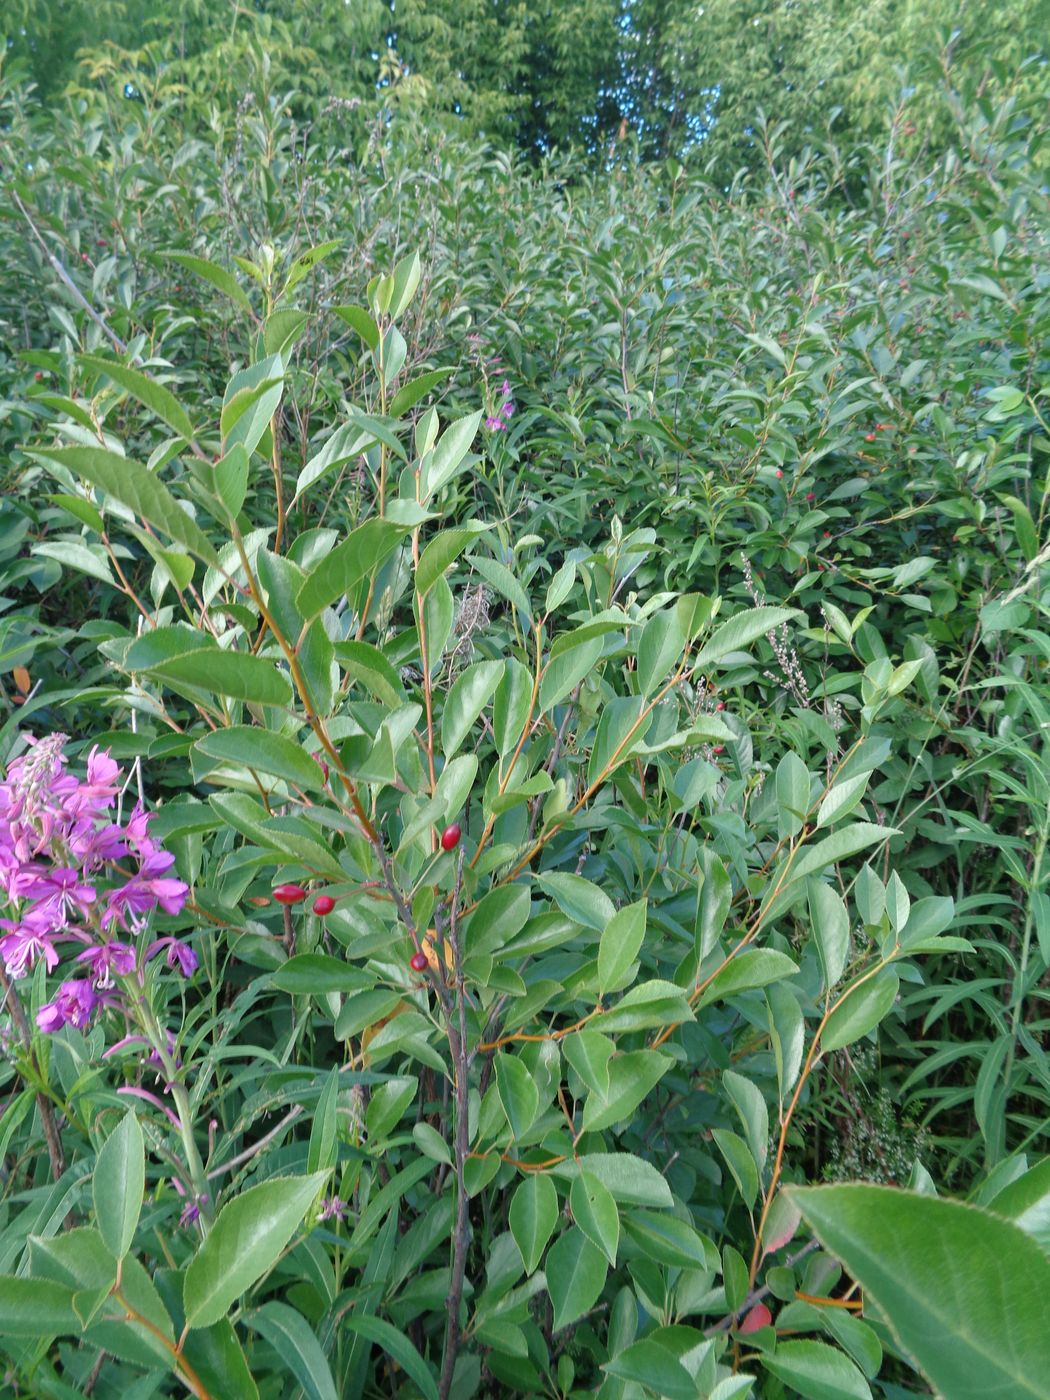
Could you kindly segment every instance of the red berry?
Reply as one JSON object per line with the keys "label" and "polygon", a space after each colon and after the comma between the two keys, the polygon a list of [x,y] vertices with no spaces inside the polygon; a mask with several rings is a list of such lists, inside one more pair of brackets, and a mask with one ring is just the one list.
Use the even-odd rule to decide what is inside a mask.
{"label": "red berry", "polygon": [[448,851],[454,850],[459,843],[461,836],[461,827],[459,823],[455,822],[446,827],[441,836],[440,843],[443,850]]}
{"label": "red berry", "polygon": [[721,711],[725,709],[725,702],[721,701],[717,702],[715,707],[716,711]]}
{"label": "red berry", "polygon": [[273,897],[280,903],[284,905],[292,905],[302,901],[306,898],[306,889],[294,883],[288,883],[277,887],[272,891]]}
{"label": "red berry", "polygon": [[783,471],[779,468],[775,470],[775,475],[777,479],[782,479],[783,475]]}
{"label": "red berry", "polygon": [[423,952],[417,952],[411,957],[409,965],[412,971],[419,973],[426,971],[428,964],[428,960],[426,956]]}
{"label": "red berry", "polygon": [[321,894],[314,900],[313,907],[313,912],[319,916],[323,917],[331,913],[335,906],[336,900],[332,897],[325,894]]}
{"label": "red berry", "polygon": [[805,498],[807,502],[815,500],[815,494],[816,493],[812,492],[807,493]]}
{"label": "red berry", "polygon": [[724,745],[718,745],[713,747],[712,752],[715,754],[721,754],[724,750]]}
{"label": "red berry", "polygon": [[746,1335],[757,1331],[772,1324],[772,1316],[767,1306],[761,1302],[754,1305],[741,1322],[737,1329],[738,1333]]}
{"label": "red berry", "polygon": [[823,538],[827,539],[831,538],[831,531],[823,531]]}
{"label": "red berry", "polygon": [[870,442],[876,441],[876,435],[873,431],[865,434],[865,441]]}
{"label": "red berry", "polygon": [[37,371],[34,375],[35,381],[39,381],[43,379],[43,371]]}

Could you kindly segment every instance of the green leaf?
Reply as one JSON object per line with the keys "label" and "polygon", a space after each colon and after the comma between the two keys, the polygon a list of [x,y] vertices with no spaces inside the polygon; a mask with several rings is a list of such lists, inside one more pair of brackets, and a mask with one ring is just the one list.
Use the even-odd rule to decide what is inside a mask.
{"label": "green leaf", "polygon": [[355,641],[335,643],[334,652],[337,662],[351,680],[363,686],[384,705],[396,709],[405,703],[406,697],[399,672],[379,649],[368,643]]}
{"label": "green leaf", "polygon": [[849,948],[849,917],[843,898],[828,884],[812,878],[809,882],[809,905],[812,928],[823,972],[825,989],[829,990],[836,985],[846,966]]}
{"label": "green leaf", "polygon": [[309,621],[335,600],[351,593],[365,578],[370,577],[409,531],[409,527],[385,519],[373,518],[353,530],[310,571],[299,590],[296,603],[305,621]]}
{"label": "green leaf", "polygon": [[0,1338],[46,1338],[71,1333],[80,1334],[81,1325],[73,1306],[74,1290],[60,1284],[45,1280],[0,1276]]}
{"label": "green leaf", "polygon": [[817,815],[816,827],[822,828],[844,817],[858,805],[864,794],[870,776],[868,772],[851,777],[847,777],[835,783],[822,800]]}
{"label": "green leaf", "polygon": [[238,442],[232,445],[227,453],[214,466],[213,477],[216,494],[225,506],[232,520],[236,520],[243,506],[247,490],[249,471],[249,455],[244,443]]}
{"label": "green leaf", "polygon": [[365,343],[369,350],[375,350],[379,343],[379,329],[370,314],[363,308],[353,305],[332,306],[333,313],[338,316],[358,334]]}
{"label": "green leaf", "polygon": [[229,271],[209,260],[187,253],[174,251],[161,254],[167,259],[178,263],[193,274],[213,285],[243,310],[252,312],[251,303],[246,293]]}
{"label": "green leaf", "polygon": [[878,1186],[844,1185],[813,1188],[787,1188],[823,1245],[839,1259],[885,1317],[896,1340],[939,1393],[954,1400],[986,1400],[990,1396],[1043,1400],[1050,1371],[1050,1332],[1046,1325],[1046,1300],[1050,1293],[1050,1260],[1022,1229],[988,1212],[935,1197]]}
{"label": "green leaf", "polygon": [[684,989],[665,981],[654,979],[642,983],[628,991],[617,1004],[594,1021],[593,1026],[604,1034],[684,1023],[695,1019]]}
{"label": "green leaf", "polygon": [[593,1030],[581,1030],[563,1039],[561,1047],[564,1057],[589,1089],[603,1097],[607,1096],[609,1088],[609,1061],[616,1048],[614,1040]]}
{"label": "green leaf", "polygon": [[758,639],[793,619],[804,615],[797,609],[774,607],[756,607],[739,614],[717,628],[706,643],[692,659],[693,670],[703,670],[732,652],[745,650]]}
{"label": "green leaf", "polygon": [[308,953],[295,955],[270,974],[271,984],[279,990],[296,995],[322,995],[332,992],[349,993],[372,987],[374,978],[368,973],[338,958],[319,953]]}
{"label": "green leaf", "polygon": [[1037,1241],[1050,1256],[1050,1156],[1014,1180],[988,1202],[987,1207],[992,1213],[1009,1219]]}
{"label": "green leaf", "polygon": [[824,869],[873,845],[880,844],[892,836],[901,834],[898,829],[875,824],[858,822],[834,832],[815,845],[806,848],[796,864],[791,867],[790,876],[792,882]]}
{"label": "green leaf", "polygon": [[646,623],[638,641],[637,666],[637,683],[640,696],[647,697],[654,693],[680,659],[687,639],[679,608],[673,607],[654,614]]}
{"label": "green leaf", "polygon": [[649,1050],[639,1050],[614,1056],[609,1064],[609,1089],[607,1094],[601,1095],[591,1092],[584,1106],[583,1127],[585,1131],[601,1131],[629,1117],[674,1062],[670,1057]]}
{"label": "green leaf", "polygon": [[142,1132],[135,1111],[129,1110],[105,1142],[98,1155],[92,1179],[93,1204],[100,1233],[109,1252],[118,1260],[123,1259],[130,1247],[137,1227],[145,1186],[145,1156]]}
{"label": "green leaf", "polygon": [[794,976],[798,971],[798,967],[787,955],[772,949],[748,949],[733,958],[714,978],[697,1004],[701,1007],[741,992],[761,987]]}
{"label": "green leaf", "polygon": [[272,661],[244,652],[223,651],[216,648],[202,648],[197,651],[174,657],[160,665],[150,668],[153,674],[174,684],[188,685],[243,701],[282,706],[291,702],[291,687],[287,678]]}
{"label": "green leaf", "polygon": [[732,901],[732,886],[730,877],[722,860],[710,852],[705,852],[702,858],[703,879],[699,892],[696,928],[699,946],[698,952],[701,959],[706,958],[716,945],[724,927]]}
{"label": "green leaf", "polygon": [[517,1057],[500,1052],[495,1057],[495,1072],[498,1095],[507,1117],[514,1141],[522,1138],[535,1121],[539,1108],[539,1091],[535,1081],[522,1061]]}
{"label": "green leaf", "polygon": [[420,1121],[414,1125],[412,1132],[413,1139],[418,1149],[427,1157],[434,1161],[447,1165],[451,1165],[451,1157],[448,1145],[443,1136],[430,1124],[424,1121]]}
{"label": "green leaf", "polygon": [[195,742],[195,750],[218,762],[248,769],[273,776],[307,792],[323,790],[325,785],[321,768],[300,745],[283,735],[255,726],[232,726],[210,732]]}
{"label": "green leaf", "polygon": [[275,1350],[289,1372],[302,1388],[309,1400],[338,1400],[338,1395],[327,1359],[310,1324],[296,1310],[281,1302],[268,1302],[258,1310],[247,1313],[244,1320],[249,1327],[263,1337]]}
{"label": "green leaf", "polygon": [[567,696],[592,670],[602,653],[604,646],[602,636],[579,629],[559,638],[560,648],[556,654],[552,652],[544,668],[540,685],[539,700],[540,712],[545,713]]}
{"label": "green leaf", "polygon": [[600,991],[604,995],[611,991],[619,990],[630,967],[634,963],[645,936],[647,913],[647,899],[642,899],[619,910],[606,925],[600,940],[598,956],[598,979]]}
{"label": "green leaf", "polygon": [[632,1210],[623,1216],[623,1225],[626,1233],[646,1256],[662,1264],[683,1268],[719,1268],[720,1260],[714,1245],[682,1220],[669,1212],[656,1213],[646,1210]]}
{"label": "green leaf", "polygon": [[548,1252],[545,1272],[548,1290],[554,1310],[554,1330],[557,1331],[577,1320],[595,1305],[603,1289],[608,1269],[606,1258],[591,1241],[577,1228],[573,1227],[561,1236]]}
{"label": "green leaf", "polygon": [[759,1174],[754,1158],[746,1142],[735,1133],[727,1129],[713,1128],[712,1137],[719,1149],[735,1181],[745,1204],[749,1209],[753,1206],[759,1187]]}
{"label": "green leaf", "polygon": [[849,993],[830,1015],[821,1037],[821,1047],[826,1052],[840,1049],[866,1035],[880,1023],[893,1006],[899,987],[899,977],[893,969],[885,969],[870,981],[859,986],[856,992]]}
{"label": "green leaf", "polygon": [[653,722],[654,710],[643,713],[645,702],[641,696],[613,697],[603,705],[587,769],[588,786],[594,787],[628,759],[633,750],[643,742]]}
{"label": "green leaf", "polygon": [[778,815],[778,834],[781,840],[796,836],[802,829],[810,804],[811,776],[806,766],[798,755],[789,751],[780,761],[776,770],[776,791]]}
{"label": "green leaf", "polygon": [[769,1127],[767,1106],[761,1091],[755,1083],[734,1071],[726,1069],[723,1073],[723,1084],[741,1121],[750,1151],[760,1171],[764,1166],[768,1149]]}
{"label": "green leaf", "polygon": [[219,567],[218,555],[211,542],[189,514],[182,510],[163,482],[139,463],[101,448],[76,446],[64,448],[38,448],[30,454],[47,462],[53,462],[80,476],[112,497],[145,521],[213,567]]}
{"label": "green leaf", "polygon": [[397,418],[403,415],[453,372],[452,367],[444,367],[423,373],[400,389],[391,400],[388,406],[389,417]]}
{"label": "green leaf", "polygon": [[452,480],[459,470],[478,429],[483,415],[480,410],[447,426],[426,461],[420,493],[425,502]]}
{"label": "green leaf", "polygon": [[465,525],[440,532],[426,546],[421,554],[415,576],[416,591],[422,597],[426,596],[439,578],[445,574],[452,564],[474,540],[492,527],[480,522],[471,522]]}
{"label": "green leaf", "polygon": [[339,1066],[335,1065],[330,1071],[319,1097],[313,1117],[307,1156],[307,1173],[328,1172],[336,1167],[338,1155],[337,1135],[338,1129],[338,1098],[340,1090]]}
{"label": "green leaf", "polygon": [[383,1319],[352,1311],[340,1319],[340,1327],[361,1336],[378,1346],[398,1364],[419,1389],[427,1400],[438,1400],[438,1390],[431,1371],[407,1337]]}
{"label": "green leaf", "polygon": [[611,1266],[615,1267],[620,1228],[619,1212],[615,1200],[609,1191],[597,1177],[588,1172],[584,1166],[573,1181],[570,1193],[570,1204],[574,1222],[581,1230],[603,1253]]}
{"label": "green leaf", "polygon": [[376,440],[374,434],[354,417],[350,422],[340,425],[324,442],[316,454],[308,460],[297,479],[293,504],[321,477],[367,450]]}
{"label": "green leaf", "polygon": [[588,1153],[579,1159],[578,1163],[567,1164],[564,1169],[567,1175],[584,1168],[607,1188],[614,1199],[622,1205],[634,1205],[652,1208],[667,1208],[673,1206],[673,1198],[665,1178],[655,1166],[641,1158],[625,1152],[612,1153]]}
{"label": "green leaf", "polygon": [[446,697],[441,719],[441,745],[446,761],[452,759],[491,698],[504,671],[503,661],[485,660],[468,665],[456,679]]}
{"label": "green leaf", "polygon": [[188,1327],[207,1327],[225,1317],[232,1305],[276,1263],[327,1179],[327,1172],[304,1177],[272,1179],[250,1188],[223,1206],[211,1230],[185,1272],[184,1298]]}
{"label": "green leaf", "polygon": [[699,1393],[696,1381],[673,1354],[653,1340],[647,1338],[630,1345],[603,1365],[602,1369],[610,1376],[645,1387],[670,1400],[695,1400]]}
{"label": "green leaf", "polygon": [[602,932],[616,913],[614,905],[607,895],[596,885],[580,876],[562,872],[541,875],[536,881],[544,891],[553,898],[563,912],[570,918],[586,927]]}
{"label": "green leaf", "polygon": [[120,362],[111,361],[99,356],[83,353],[76,355],[79,363],[107,376],[130,394],[187,441],[193,441],[194,430],[188,415],[171,391],[151,377]]}
{"label": "green leaf", "polygon": [[559,1208],[557,1191],[549,1177],[541,1172],[532,1172],[527,1175],[516,1188],[510,1204],[508,1220],[511,1233],[521,1255],[526,1273],[530,1275],[535,1271],[557,1223]]}
{"label": "green leaf", "polygon": [[862,1373],[842,1352],[823,1343],[811,1340],[780,1342],[774,1355],[763,1355],[761,1359],[765,1368],[808,1400],[871,1400],[871,1391]]}

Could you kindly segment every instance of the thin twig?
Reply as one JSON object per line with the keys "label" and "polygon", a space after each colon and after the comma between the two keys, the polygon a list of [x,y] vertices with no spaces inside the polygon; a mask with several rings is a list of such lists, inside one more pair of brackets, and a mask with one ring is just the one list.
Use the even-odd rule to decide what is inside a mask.
{"label": "thin twig", "polygon": [[453,1261],[449,1292],[445,1344],[439,1388],[439,1400],[448,1400],[453,1380],[460,1339],[459,1317],[470,1237],[469,1200],[465,1184],[464,1169],[469,1153],[469,1100],[464,979],[458,925],[458,899],[463,873],[463,856],[461,850],[456,882],[452,897],[448,935],[454,962],[457,1022],[454,1026],[451,1007],[446,1007],[447,1024],[455,1077],[455,1117],[454,1157],[457,1193],[457,1205],[453,1241]]}
{"label": "thin twig", "polygon": [[126,353],[127,345],[111,328],[103,317],[84,296],[57,257],[53,254],[28,211],[16,191],[12,189],[11,194],[12,199],[26,221],[32,233],[55,272],[82,308],[110,340],[119,353]]}

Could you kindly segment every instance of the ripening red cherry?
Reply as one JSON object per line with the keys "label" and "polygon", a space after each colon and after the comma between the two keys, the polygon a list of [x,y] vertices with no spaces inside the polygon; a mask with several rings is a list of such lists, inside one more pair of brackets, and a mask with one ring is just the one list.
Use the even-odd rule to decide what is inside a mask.
{"label": "ripening red cherry", "polygon": [[865,434],[865,441],[870,442],[876,441],[876,435],[873,431]]}
{"label": "ripening red cherry", "polygon": [[445,828],[441,836],[440,841],[442,849],[448,852],[454,850],[459,843],[461,836],[461,827],[459,823],[454,822]]}
{"label": "ripening red cherry", "polygon": [[277,887],[272,891],[273,897],[281,904],[290,906],[303,901],[306,897],[306,889],[294,883],[288,883]]}
{"label": "ripening red cherry", "polygon": [[716,711],[721,711],[725,709],[725,702],[721,701],[718,701],[715,707]]}
{"label": "ripening red cherry", "polygon": [[319,916],[323,917],[331,913],[335,906],[336,902],[334,898],[326,894],[321,894],[314,900],[313,907],[313,912]]}
{"label": "ripening red cherry", "polygon": [[740,1323],[737,1329],[738,1333],[745,1335],[752,1333],[772,1324],[772,1316],[767,1306],[760,1302],[753,1306]]}
{"label": "ripening red cherry", "polygon": [[779,468],[775,470],[775,475],[777,479],[783,479],[783,471]]}
{"label": "ripening red cherry", "polygon": [[421,952],[417,952],[411,958],[409,964],[412,971],[419,973],[426,971],[428,964],[428,960],[425,953]]}

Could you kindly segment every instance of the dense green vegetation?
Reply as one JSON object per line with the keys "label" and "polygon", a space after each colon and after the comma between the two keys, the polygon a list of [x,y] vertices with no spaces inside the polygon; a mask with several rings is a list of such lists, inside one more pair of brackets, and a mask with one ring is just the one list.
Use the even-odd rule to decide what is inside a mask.
{"label": "dense green vegetation", "polygon": [[[978,6],[981,25],[942,37],[918,4],[735,5],[619,4],[408,4],[370,4],[145,7],[126,0],[101,43],[90,6],[27,5],[0,76],[0,658],[0,994],[0,1337],[7,1394],[18,1397],[555,1397],[851,1400],[1044,1394],[1047,1365],[1050,886],[1050,426],[1050,247],[1044,63],[1027,57],[1046,5]],[[915,44],[907,98],[895,64]]]}

